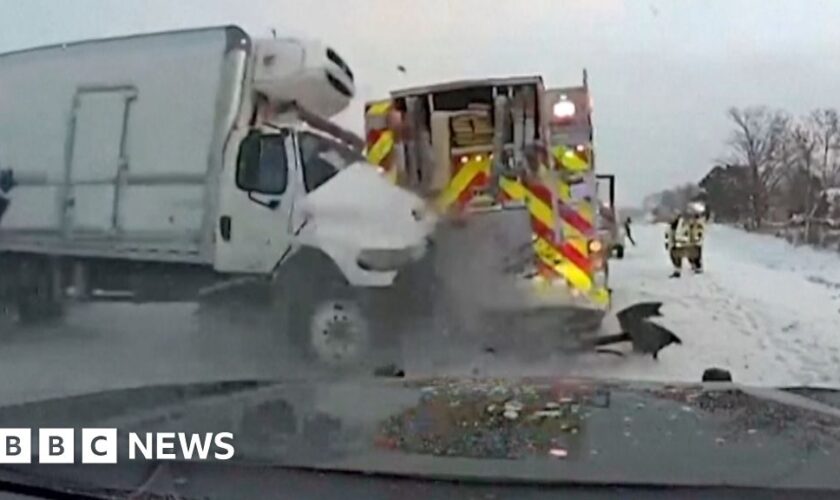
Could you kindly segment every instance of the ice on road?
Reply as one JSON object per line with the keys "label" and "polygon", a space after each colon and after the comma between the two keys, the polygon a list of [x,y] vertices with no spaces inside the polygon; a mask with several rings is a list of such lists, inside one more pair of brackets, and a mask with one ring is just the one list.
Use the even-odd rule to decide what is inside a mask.
{"label": "ice on road", "polygon": [[663,317],[656,320],[682,337],[683,346],[670,346],[661,352],[658,363],[649,357],[593,355],[570,361],[572,372],[583,375],[662,381],[699,381],[703,370],[709,366],[730,369],[736,382],[767,386],[802,385],[840,387],[840,255],[805,247],[795,247],[773,236],[754,234],[721,225],[711,225],[707,232],[704,254],[705,274],[695,275],[686,269],[680,279],[668,279],[671,269],[664,246],[664,225],[639,225],[635,230],[638,247],[629,247],[624,261],[610,261],[615,310],[638,301],[656,300],[664,302]]}

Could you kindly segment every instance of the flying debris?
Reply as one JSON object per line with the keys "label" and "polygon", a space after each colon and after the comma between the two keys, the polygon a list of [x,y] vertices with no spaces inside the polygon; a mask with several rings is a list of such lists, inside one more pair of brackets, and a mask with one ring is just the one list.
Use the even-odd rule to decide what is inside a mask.
{"label": "flying debris", "polygon": [[651,354],[654,359],[658,359],[659,351],[671,344],[682,344],[681,339],[668,329],[651,321],[650,317],[661,317],[661,302],[644,302],[628,307],[617,313],[617,318],[621,327],[622,333],[595,338],[591,342],[592,347],[599,347],[624,342],[631,342],[633,351],[645,354]]}

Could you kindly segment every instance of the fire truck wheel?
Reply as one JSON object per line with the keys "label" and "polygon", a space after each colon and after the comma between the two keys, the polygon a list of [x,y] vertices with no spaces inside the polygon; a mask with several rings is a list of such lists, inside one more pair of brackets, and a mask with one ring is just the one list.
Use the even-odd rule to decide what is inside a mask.
{"label": "fire truck wheel", "polygon": [[619,259],[619,260],[624,258],[624,246],[622,245],[616,245],[614,248],[614,252],[617,259]]}

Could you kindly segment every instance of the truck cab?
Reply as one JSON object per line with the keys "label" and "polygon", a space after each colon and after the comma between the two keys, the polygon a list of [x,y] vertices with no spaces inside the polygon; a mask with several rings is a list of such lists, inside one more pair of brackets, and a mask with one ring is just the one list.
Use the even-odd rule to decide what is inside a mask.
{"label": "truck cab", "polygon": [[[216,270],[222,272],[271,274],[303,248],[321,252],[331,259],[346,280],[354,286],[385,287],[392,283],[400,267],[421,256],[428,234],[434,228],[434,220],[424,209],[424,202],[415,195],[381,179],[358,149],[361,140],[330,122],[330,118],[346,108],[354,94],[353,73],[336,51],[315,42],[276,39],[255,41],[252,53],[251,84],[242,89],[243,105],[224,154],[215,265]],[[388,262],[370,257],[389,254]]]}
{"label": "truck cab", "polygon": [[[251,129],[240,144],[236,160],[235,181],[237,190],[231,193],[243,203],[236,205],[239,213],[222,220],[220,236],[228,245],[219,245],[218,271],[226,265],[233,269],[269,274],[304,249],[322,252],[331,259],[350,284],[361,287],[387,287],[393,283],[400,268],[423,257],[436,220],[420,198],[385,181],[365,159],[361,153],[331,136],[312,127],[288,124]],[[235,239],[233,221],[243,224],[241,239]],[[257,233],[264,235],[262,240],[247,237]],[[284,229],[277,231],[265,231],[266,226]]]}

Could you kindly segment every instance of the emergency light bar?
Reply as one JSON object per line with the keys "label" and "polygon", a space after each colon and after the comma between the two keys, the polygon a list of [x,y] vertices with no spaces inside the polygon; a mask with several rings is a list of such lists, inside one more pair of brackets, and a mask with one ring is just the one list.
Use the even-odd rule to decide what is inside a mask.
{"label": "emergency light bar", "polygon": [[553,109],[553,113],[556,118],[563,119],[570,118],[574,116],[576,112],[576,108],[575,104],[571,101],[567,100],[561,100],[554,104]]}

